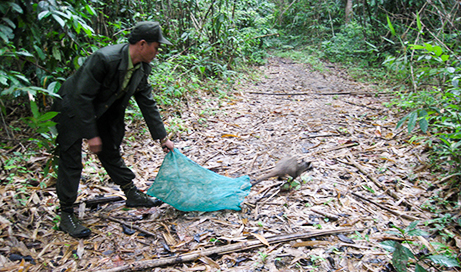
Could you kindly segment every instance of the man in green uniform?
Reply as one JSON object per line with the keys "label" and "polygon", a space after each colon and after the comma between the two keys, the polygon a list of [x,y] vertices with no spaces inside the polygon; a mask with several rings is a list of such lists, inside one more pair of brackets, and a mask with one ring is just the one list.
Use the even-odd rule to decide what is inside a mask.
{"label": "man in green uniform", "polygon": [[161,44],[172,44],[164,38],[159,24],[155,22],[139,22],[131,32],[128,44],[121,44],[101,48],[90,56],[74,75],[65,81],[59,91],[61,98],[54,103],[54,110],[61,113],[56,117],[58,133],[57,139],[59,154],[58,177],[56,186],[61,208],[61,216],[60,229],[74,237],[88,237],[92,232],[77,220],[73,212],[73,205],[76,200],[82,168],[82,139],[87,139],[89,150],[97,154],[99,159],[114,183],[118,184],[124,192],[126,197],[126,206],[131,207],[152,207],[162,204],[160,200],[152,199],[137,189],[133,182],[135,175],[125,164],[120,153],[120,148],[125,130],[124,118],[125,110],[131,97],[135,98],[154,140],[159,139],[164,152],[168,152],[174,149],[174,144],[167,138],[167,134],[156,103],[152,96],[152,88],[148,81],[148,77],[151,71],[150,63],[155,57]]}

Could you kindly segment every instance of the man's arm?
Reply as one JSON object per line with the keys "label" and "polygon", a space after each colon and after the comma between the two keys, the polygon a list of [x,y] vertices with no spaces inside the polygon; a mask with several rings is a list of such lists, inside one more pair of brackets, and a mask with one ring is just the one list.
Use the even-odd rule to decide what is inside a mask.
{"label": "man's arm", "polygon": [[167,135],[161,116],[156,103],[152,95],[152,87],[147,83],[147,79],[145,76],[142,80],[139,86],[134,95],[136,101],[140,109],[148,127],[153,139],[164,139]]}
{"label": "man's arm", "polygon": [[103,56],[97,52],[90,56],[82,67],[78,70],[71,83],[73,86],[68,86],[68,88],[72,88],[68,93],[71,97],[71,103],[78,119],[78,124],[82,134],[82,138],[91,139],[98,136],[95,114],[95,110],[93,101],[98,94],[102,85],[104,78],[107,73],[106,63]]}

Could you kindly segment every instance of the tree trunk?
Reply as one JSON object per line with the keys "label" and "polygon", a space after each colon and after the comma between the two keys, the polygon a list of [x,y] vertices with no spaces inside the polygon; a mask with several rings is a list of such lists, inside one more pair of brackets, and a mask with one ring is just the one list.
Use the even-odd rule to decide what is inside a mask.
{"label": "tree trunk", "polygon": [[345,12],[346,18],[345,17],[345,22],[347,25],[350,21],[352,14],[352,4],[353,6],[352,0],[347,0]]}

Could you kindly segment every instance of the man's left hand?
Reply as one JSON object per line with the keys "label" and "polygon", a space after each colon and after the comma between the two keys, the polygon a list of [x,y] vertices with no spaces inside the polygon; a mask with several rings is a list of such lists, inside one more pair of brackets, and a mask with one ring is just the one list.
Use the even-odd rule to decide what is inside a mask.
{"label": "man's left hand", "polygon": [[167,153],[174,150],[174,143],[168,139],[168,140],[165,141],[161,146],[164,152]]}

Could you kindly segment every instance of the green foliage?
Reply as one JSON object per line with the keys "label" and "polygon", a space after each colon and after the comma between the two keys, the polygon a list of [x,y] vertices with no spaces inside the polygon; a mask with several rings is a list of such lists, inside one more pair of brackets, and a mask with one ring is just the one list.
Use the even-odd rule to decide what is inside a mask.
{"label": "green foliage", "polygon": [[363,27],[355,22],[351,22],[343,27],[340,32],[336,33],[332,38],[326,41],[322,42],[322,48],[327,59],[333,62],[352,63],[356,63],[364,65],[375,63],[380,55],[376,46],[366,40],[367,36],[371,35],[371,30]]}
{"label": "green foliage", "polygon": [[[392,253],[392,264],[398,272],[406,272],[409,264],[409,260],[411,259],[415,260],[415,271],[421,271],[419,272],[428,271],[421,265],[424,263],[431,265],[433,264],[426,262],[430,261],[435,264],[450,267],[459,267],[460,265],[456,259],[455,255],[451,253],[446,253],[445,255],[419,254],[414,254],[412,250],[409,248],[396,241],[389,240],[381,242],[381,246]],[[420,236],[428,236],[428,233],[417,228],[419,221],[413,221],[410,225],[403,229],[393,226],[399,232],[388,232],[404,239],[404,244],[417,246],[415,244],[407,240],[407,237]]]}
{"label": "green foliage", "polygon": [[[397,128],[401,127],[408,120],[408,133],[412,132],[414,128],[418,125],[423,133],[428,133],[429,131],[437,137],[438,141],[432,139],[428,139],[427,144],[432,147],[436,156],[455,171],[461,171],[461,156],[458,151],[461,146],[461,103],[459,80],[461,76],[461,67],[460,62],[456,57],[445,51],[441,46],[433,45],[427,43],[423,45],[412,45],[411,47],[414,51],[415,61],[406,63],[411,65],[415,75],[413,83],[420,91],[401,94],[400,101],[394,102],[404,109],[411,109],[412,111],[403,117],[397,124]],[[432,87],[429,88],[423,88],[428,85]],[[390,61],[385,64],[389,65]],[[392,65],[388,66],[392,69]]]}
{"label": "green foliage", "polygon": [[35,101],[31,100],[30,105],[33,116],[21,119],[31,128],[38,134],[42,137],[38,140],[39,148],[45,147],[47,151],[51,151],[52,147],[49,142],[53,142],[56,134],[55,127],[56,123],[51,120],[53,118],[59,113],[55,112],[47,112],[43,114],[40,113],[37,105]]}
{"label": "green foliage", "polygon": [[[138,21],[147,20],[159,21],[162,25],[164,34],[176,45],[163,48],[159,61],[153,62],[154,70],[151,80],[155,88],[154,96],[160,105],[179,108],[185,96],[195,94],[194,90],[201,88],[219,95],[232,86],[237,70],[245,64],[259,64],[264,62],[267,35],[274,34],[275,30],[268,26],[273,19],[273,4],[257,0],[232,2],[208,0],[192,1],[173,1],[166,7],[162,1],[133,1],[124,3],[117,1],[62,0],[18,1],[9,0],[0,3],[0,97],[0,106],[2,117],[7,117],[17,105],[28,99],[29,103],[30,116],[20,118],[33,132],[29,140],[35,143],[37,148],[51,152],[54,147],[54,138],[52,118],[55,114],[47,111],[61,84],[67,77],[80,67],[88,56],[99,48],[112,44],[125,42],[132,26]],[[55,162],[50,160],[45,170],[46,174]],[[185,129],[179,126],[173,130],[181,131]]]}

